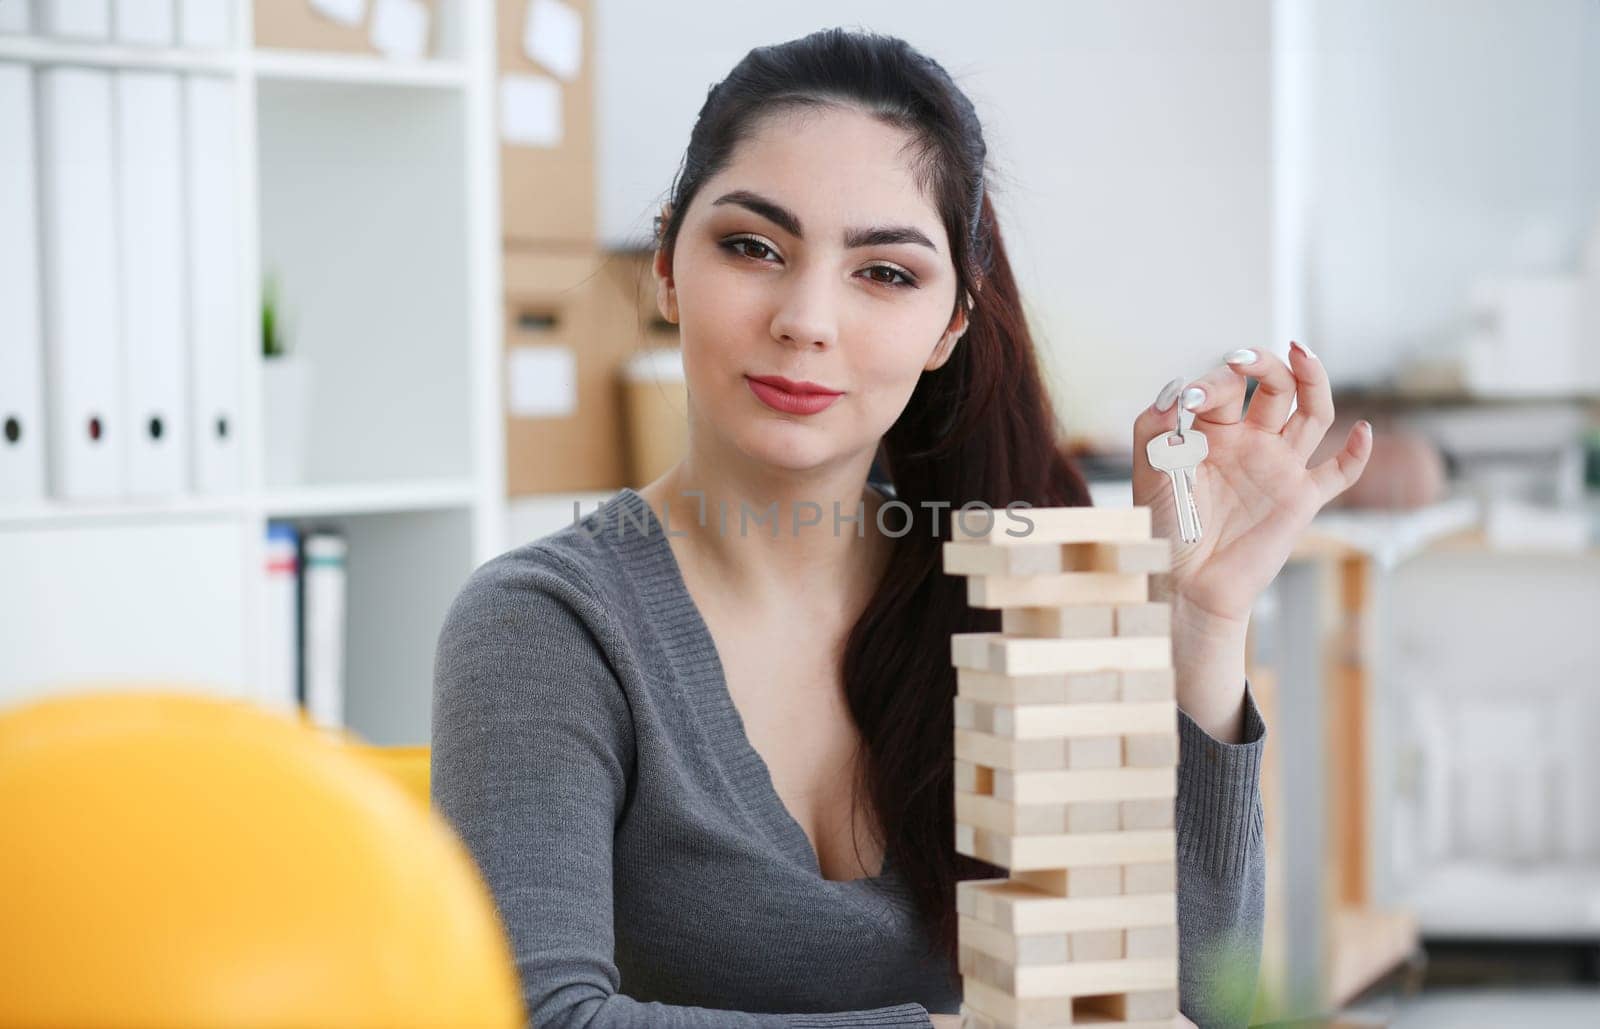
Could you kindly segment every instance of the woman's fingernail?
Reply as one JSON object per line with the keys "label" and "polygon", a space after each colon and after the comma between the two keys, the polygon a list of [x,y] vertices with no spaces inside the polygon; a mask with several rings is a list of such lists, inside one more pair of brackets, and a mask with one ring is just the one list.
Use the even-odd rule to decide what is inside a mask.
{"label": "woman's fingernail", "polygon": [[1229,364],[1239,364],[1243,365],[1254,364],[1260,357],[1255,350],[1248,348],[1240,348],[1226,355],[1225,362]]}
{"label": "woman's fingernail", "polygon": [[1182,405],[1187,410],[1193,410],[1201,405],[1205,400],[1205,391],[1199,387],[1190,387],[1182,393]]}
{"label": "woman's fingernail", "polygon": [[1164,412],[1171,408],[1178,396],[1183,378],[1175,378],[1165,385],[1158,395],[1154,406],[1157,411]]}
{"label": "woman's fingernail", "polygon": [[1296,341],[1291,341],[1291,347],[1298,349],[1303,355],[1313,360],[1318,360],[1317,355],[1309,348],[1303,344]]}

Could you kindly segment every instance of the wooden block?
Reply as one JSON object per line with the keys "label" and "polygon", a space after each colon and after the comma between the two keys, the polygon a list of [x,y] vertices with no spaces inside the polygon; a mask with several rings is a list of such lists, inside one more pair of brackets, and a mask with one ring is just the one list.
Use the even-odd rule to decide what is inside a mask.
{"label": "wooden block", "polygon": [[1144,927],[1126,930],[1126,957],[1140,958],[1177,957],[1177,928],[1175,922],[1171,925]]}
{"label": "wooden block", "polygon": [[1017,508],[994,512],[989,524],[974,512],[962,517],[960,511],[952,511],[952,540],[957,541],[981,541],[996,545],[1012,546],[1046,542],[1059,543],[1140,541],[1152,539],[1152,522],[1150,508],[1142,506],[1127,508],[1107,508],[1089,507]]}
{"label": "wooden block", "polygon": [[[1020,804],[1090,801],[1114,801],[1176,797],[1175,768],[1126,768],[1083,770],[1047,770],[1013,769],[991,762],[979,762],[994,768],[994,796]],[[962,733],[957,733],[958,758],[963,756],[959,753]]]}
{"label": "wooden block", "polygon": [[1077,998],[1074,1006],[1075,1026],[1092,1025],[1105,1029],[1138,1025],[1156,1025],[1170,1027],[1178,1012],[1176,987],[1166,989],[1124,992],[1117,994]]}
{"label": "wooden block", "polygon": [[979,702],[1002,704],[1112,703],[1120,701],[1122,691],[1121,672],[1113,670],[1072,673],[1057,673],[1033,676],[1012,676],[969,668],[957,667],[957,695]]}
{"label": "wooden block", "polygon": [[[1008,879],[968,880],[957,883],[957,913],[1015,935],[1028,935],[1114,929],[1132,929],[1176,925],[1176,893],[1135,895],[1063,896],[1049,893],[1015,877]],[[1101,871],[1097,869],[1071,869],[1075,872]]]}
{"label": "wooden block", "polygon": [[966,916],[958,916],[958,931],[960,943],[1014,964],[1020,965],[1061,963],[1069,960],[1068,934],[1064,932],[1036,934],[1015,934]]}
{"label": "wooden block", "polygon": [[1087,604],[1051,607],[1031,607],[1007,608],[1002,610],[1002,632],[1009,636],[1040,638],[1107,638],[1115,635],[1115,607],[1109,604],[1099,605]]}
{"label": "wooden block", "polygon": [[1148,540],[1088,543],[1069,545],[1066,563],[1067,568],[1127,574],[1147,574],[1167,572],[1171,569],[1172,545],[1170,540],[1160,537]]}
{"label": "wooden block", "polygon": [[1032,675],[1138,669],[1170,670],[1172,657],[1171,642],[1168,637],[1124,637],[1104,639],[1041,639],[1006,636],[998,632],[951,633],[951,658],[953,666],[1010,675]]}
{"label": "wooden block", "polygon": [[1071,572],[1054,575],[1014,576],[972,576],[967,579],[969,605],[987,609],[1088,604],[1142,603],[1148,601],[1149,593],[1148,577],[1140,574],[1085,572]]}
{"label": "wooden block", "polygon": [[1075,867],[1012,871],[1013,880],[1052,896],[1067,898],[1100,898],[1120,895],[1122,883],[1121,865],[1096,866],[1080,866]]}
{"label": "wooden block", "polygon": [[1177,723],[1177,709],[1174,701],[1049,704],[993,704],[969,701],[983,709],[972,713],[974,726],[958,726],[1009,738],[1030,739],[1065,737],[1113,737],[1135,734],[1164,734],[1175,738]]}
{"label": "wooden block", "polygon": [[1073,1007],[1071,997],[1021,999],[978,980],[969,978],[962,983],[963,1011],[970,1007],[979,1012],[990,1022],[976,1024],[973,1029],[985,1029],[989,1026],[1003,1027],[1070,1026]]}
{"label": "wooden block", "polygon": [[1120,672],[1121,686],[1120,699],[1124,702],[1134,703],[1173,699],[1175,695],[1175,670],[1170,668],[1125,669]]}
{"label": "wooden block", "polygon": [[1031,543],[1008,546],[998,546],[983,542],[951,541],[942,544],[942,569],[945,574],[968,576],[1031,576],[1062,573],[1071,569],[1064,565],[1065,551],[1060,543]]}
{"label": "wooden block", "polygon": [[954,829],[957,852],[1015,871],[1068,868],[1083,865],[1131,865],[1161,862],[1175,854],[1176,839],[1174,830],[1127,831],[1036,836],[1015,836],[996,833],[957,823]]}
{"label": "wooden block", "polygon": [[954,728],[994,733],[994,728],[992,715],[993,705],[977,705],[971,699],[962,697],[958,694],[954,699],[953,706]]}
{"label": "wooden block", "polygon": [[[1065,738],[1025,740],[1010,739],[972,730],[955,729],[954,753],[955,759],[998,769],[1025,770],[1058,770],[1066,768],[1066,742]],[[1022,801],[1035,803],[1042,798]]]}
{"label": "wooden block", "polygon": [[1018,836],[1045,835],[1080,832],[1112,832],[1122,828],[1118,803],[1104,803],[1018,805],[986,795],[967,792],[958,788],[955,792],[955,820],[959,823],[1001,834]]}
{"label": "wooden block", "polygon": [[965,964],[960,973],[1021,999],[1056,997],[1087,996],[1171,988],[1177,981],[1177,959],[1125,959],[1097,961],[1072,961],[1060,964],[1019,966],[961,945],[959,952]]}
{"label": "wooden block", "polygon": [[1072,769],[1102,769],[1122,767],[1122,738],[1115,736],[1067,738],[1067,768]]}
{"label": "wooden block", "polygon": [[1075,932],[1069,935],[1070,960],[1074,962],[1091,961],[1109,961],[1133,956],[1125,953],[1124,940],[1125,930],[1118,929]]}
{"label": "wooden block", "polygon": [[957,759],[955,763],[955,790],[979,795],[993,795],[993,768]]}
{"label": "wooden block", "polygon": [[1161,894],[1176,893],[1176,873],[1175,860],[1144,863],[1126,863],[1123,868],[1123,893],[1130,895]]}
{"label": "wooden block", "polygon": [[1124,800],[1120,804],[1119,828],[1134,830],[1173,828],[1175,824],[1175,810],[1173,801],[1169,799]]}
{"label": "wooden block", "polygon": [[1151,734],[1129,734],[1124,739],[1124,763],[1131,767],[1160,767],[1176,765],[1178,754],[1178,740],[1174,725],[1165,731]]}
{"label": "wooden block", "polygon": [[1141,604],[1122,604],[1113,606],[1114,634],[1118,636],[1171,636],[1171,608],[1169,604],[1160,602],[1148,602]]}

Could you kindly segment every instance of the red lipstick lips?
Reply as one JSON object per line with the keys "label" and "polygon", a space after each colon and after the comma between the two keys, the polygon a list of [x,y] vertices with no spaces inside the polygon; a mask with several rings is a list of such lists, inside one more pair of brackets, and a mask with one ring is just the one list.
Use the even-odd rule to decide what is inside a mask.
{"label": "red lipstick lips", "polygon": [[747,376],[746,380],[754,394],[769,407],[784,413],[802,415],[816,414],[830,406],[842,393],[830,390],[816,383],[805,381],[796,382],[779,376]]}

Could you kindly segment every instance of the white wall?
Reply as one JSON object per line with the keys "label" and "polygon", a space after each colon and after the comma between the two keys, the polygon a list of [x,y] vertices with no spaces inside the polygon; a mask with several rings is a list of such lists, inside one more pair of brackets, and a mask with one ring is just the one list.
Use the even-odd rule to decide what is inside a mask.
{"label": "white wall", "polygon": [[1447,345],[1461,329],[1471,282],[1478,275],[1524,270],[1574,271],[1582,235],[1594,223],[1600,194],[1600,5],[1590,0],[1317,0],[1316,5],[1314,205],[1310,252],[1310,314],[1320,355],[1355,379],[1378,380],[1406,353]]}
{"label": "white wall", "polygon": [[941,63],[970,95],[984,122],[1003,230],[1067,428],[1128,448],[1133,418],[1171,376],[1199,374],[1237,345],[1287,346],[1270,338],[1270,0],[1088,0],[981,5],[962,2],[811,3],[788,5],[712,0],[657,5],[599,0],[597,14],[599,217],[606,244],[648,241],[652,216],[667,192],[705,93],[753,46],[777,43],[836,23],[900,35]]}

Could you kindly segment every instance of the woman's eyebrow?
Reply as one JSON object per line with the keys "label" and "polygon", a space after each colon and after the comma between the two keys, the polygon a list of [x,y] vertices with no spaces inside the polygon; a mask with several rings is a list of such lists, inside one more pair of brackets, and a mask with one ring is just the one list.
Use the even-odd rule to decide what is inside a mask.
{"label": "woman's eyebrow", "polygon": [[[908,226],[878,226],[874,227],[848,229],[844,234],[844,243],[847,249],[863,247],[900,244],[904,243],[923,246],[938,254],[938,247],[921,230]],[[774,201],[748,190],[736,190],[713,200],[713,205],[736,204],[778,225],[795,238],[804,238],[800,220],[795,214]]]}

